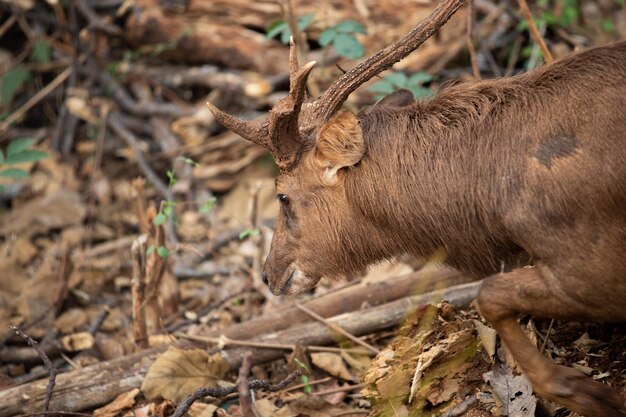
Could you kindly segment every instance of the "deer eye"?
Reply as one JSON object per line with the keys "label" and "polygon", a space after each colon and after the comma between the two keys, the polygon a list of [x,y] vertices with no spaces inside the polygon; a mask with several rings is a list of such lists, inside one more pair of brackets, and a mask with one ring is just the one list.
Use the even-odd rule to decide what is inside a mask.
{"label": "deer eye", "polygon": [[284,194],[278,194],[278,200],[279,200],[281,204],[285,205],[285,206],[289,204],[290,200],[288,196]]}

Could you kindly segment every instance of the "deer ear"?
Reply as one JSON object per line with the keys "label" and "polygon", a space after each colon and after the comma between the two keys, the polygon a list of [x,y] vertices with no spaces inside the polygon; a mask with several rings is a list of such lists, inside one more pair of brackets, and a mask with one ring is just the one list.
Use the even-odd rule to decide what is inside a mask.
{"label": "deer ear", "polygon": [[324,178],[329,186],[337,182],[337,171],[343,168],[352,166],[358,163],[365,153],[365,145],[361,128],[360,123],[356,116],[350,111],[343,110],[339,112],[319,130],[316,142],[315,156],[315,160],[318,166],[324,170]]}

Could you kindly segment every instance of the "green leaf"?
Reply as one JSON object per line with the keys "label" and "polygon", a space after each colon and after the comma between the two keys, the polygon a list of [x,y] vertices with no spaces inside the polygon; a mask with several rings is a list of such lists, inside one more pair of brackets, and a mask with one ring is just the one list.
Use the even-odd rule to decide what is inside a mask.
{"label": "green leaf", "polygon": [[10,168],[12,169],[8,169],[1,171],[0,172],[0,177],[10,178],[17,179],[26,179],[30,177],[29,173],[27,171],[17,168]]}
{"label": "green leaf", "polygon": [[624,6],[625,4],[625,0],[614,0],[617,5]]}
{"label": "green leaf", "polygon": [[394,87],[392,83],[388,80],[384,79],[377,82],[368,88],[368,91],[375,93],[389,94],[393,92],[394,91]]}
{"label": "green leaf", "polygon": [[408,78],[406,74],[402,72],[395,72],[386,76],[385,79],[389,81],[393,86],[399,88],[403,88],[407,86],[408,82]]}
{"label": "green leaf", "polygon": [[14,164],[38,161],[47,157],[48,157],[48,153],[36,150],[26,150],[19,153],[11,155],[7,155],[5,163],[8,164]]}
{"label": "green leaf", "polygon": [[602,20],[600,24],[603,31],[607,33],[613,33],[615,30],[614,22],[609,19],[604,19],[606,20]]}
{"label": "green leaf", "polygon": [[4,160],[5,160],[3,151],[2,150],[1,148],[0,151],[0,165],[3,164],[4,164]]}
{"label": "green leaf", "polygon": [[169,256],[169,252],[167,248],[164,246],[159,246],[156,251],[157,251],[157,255],[162,258],[165,259]]}
{"label": "green leaf", "polygon": [[309,25],[312,21],[314,16],[314,13],[310,13],[298,18],[298,28],[302,31],[304,31]]}
{"label": "green leaf", "polygon": [[239,234],[239,239],[241,240],[247,237],[249,237],[258,236],[260,232],[259,231],[258,229],[246,229]]}
{"label": "green leaf", "polygon": [[147,248],[146,253],[147,257],[148,256],[156,249],[155,245],[151,245]]}
{"label": "green leaf", "polygon": [[210,213],[214,206],[217,201],[217,197],[210,197],[208,201],[203,204],[199,209],[199,213],[206,214]]}
{"label": "green leaf", "polygon": [[172,186],[176,184],[177,180],[173,171],[169,170],[167,170],[166,174],[168,178],[169,184],[169,186]]}
{"label": "green leaf", "polygon": [[302,384],[304,384],[303,390],[306,394],[310,394],[312,392],[312,388],[310,384],[309,383],[309,377],[305,375],[301,375],[300,378]]}
{"label": "green leaf", "polygon": [[337,35],[337,33],[334,29],[330,28],[332,29],[327,29],[325,30],[321,33],[318,41],[321,46],[326,46],[332,42]]}
{"label": "green leaf", "polygon": [[0,85],[2,103],[6,106],[8,106],[12,100],[14,96],[19,90],[24,82],[30,79],[31,75],[29,71],[18,66],[10,70],[0,78]]}
{"label": "green leaf", "polygon": [[279,20],[270,24],[267,29],[265,37],[266,39],[270,39],[274,38],[280,34],[285,30],[289,30],[288,25],[284,20]]}
{"label": "green leaf", "polygon": [[289,27],[287,26],[286,30],[282,31],[280,39],[281,43],[286,44],[284,45],[289,44],[291,36],[291,31]]}
{"label": "green leaf", "polygon": [[39,40],[40,41],[36,41],[31,52],[31,57],[35,60],[42,63],[48,63],[51,58],[51,49],[46,43]]}
{"label": "green leaf", "polygon": [[192,159],[183,156],[179,156],[178,159],[182,160],[185,163],[192,166],[192,167],[196,167],[200,166],[200,164]]}
{"label": "green leaf", "polygon": [[365,51],[363,46],[353,35],[342,33],[338,33],[334,40],[334,45],[336,50],[338,54],[345,57],[349,59],[358,59],[363,56]]}
{"label": "green leaf", "polygon": [[306,364],[297,358],[294,358],[294,360],[298,366],[302,369],[307,372],[311,372],[310,371]]}
{"label": "green leaf", "polygon": [[163,214],[167,217],[171,216],[173,208],[171,207],[173,206],[167,206],[163,208]]}
{"label": "green leaf", "polygon": [[35,143],[35,139],[29,138],[18,138],[11,141],[7,148],[7,156],[11,156],[20,153],[26,149],[30,147]]}
{"label": "green leaf", "polygon": [[158,213],[154,220],[154,224],[157,226],[159,226],[165,223],[168,217],[163,213]]}
{"label": "green leaf", "polygon": [[419,71],[419,72],[412,74],[408,79],[408,83],[414,85],[422,84],[425,83],[429,82],[433,80],[433,76],[423,71]]}
{"label": "green leaf", "polygon": [[366,28],[360,23],[354,20],[349,19],[343,21],[332,27],[335,31],[340,33],[349,34],[358,33],[367,34]]}
{"label": "green leaf", "polygon": [[433,93],[429,88],[423,87],[411,86],[409,89],[413,94],[416,99],[421,99],[429,97],[433,95]]}

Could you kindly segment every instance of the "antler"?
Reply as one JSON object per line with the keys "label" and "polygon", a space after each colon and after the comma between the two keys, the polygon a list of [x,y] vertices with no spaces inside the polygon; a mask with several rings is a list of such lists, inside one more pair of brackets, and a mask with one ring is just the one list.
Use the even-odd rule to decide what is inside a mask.
{"label": "antler", "polygon": [[445,0],[439,4],[429,16],[415,27],[404,37],[383,49],[346,73],[338,80],[321,96],[313,102],[303,106],[306,90],[306,82],[315,63],[311,62],[300,68],[297,61],[296,47],[292,37],[290,44],[289,62],[290,66],[290,88],[289,95],[280,101],[273,107],[267,120],[259,121],[242,121],[221,111],[211,104],[206,104],[221,124],[248,140],[261,145],[269,149],[281,170],[288,169],[308,140],[301,132],[308,133],[328,121],[339,109],[351,93],[368,80],[389,68],[415,50],[447,21],[462,4],[465,0]]}
{"label": "antler", "polygon": [[319,126],[329,120],[340,108],[351,93],[364,83],[404,58],[416,49],[439,29],[455,12],[463,4],[464,0],[448,0],[440,3],[427,18],[422,21],[402,38],[378,52],[347,72],[329,87],[324,94],[308,105],[306,109],[307,115],[311,114],[311,123]]}
{"label": "antler", "polygon": [[206,103],[210,110],[221,124],[248,140],[266,147],[271,152],[280,168],[285,169],[292,163],[295,157],[302,147],[304,140],[300,134],[298,123],[300,112],[305,99],[306,83],[309,75],[316,62],[312,61],[300,68],[298,63],[296,47],[292,37],[290,44],[289,62],[290,66],[290,88],[289,95],[281,100],[271,109],[269,119],[261,121],[243,121],[227,114],[218,109],[210,103]]}

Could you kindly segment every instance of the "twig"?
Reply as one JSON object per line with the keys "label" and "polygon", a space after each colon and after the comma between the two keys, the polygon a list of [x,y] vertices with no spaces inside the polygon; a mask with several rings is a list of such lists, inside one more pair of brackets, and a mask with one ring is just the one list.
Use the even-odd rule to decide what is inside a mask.
{"label": "twig", "polygon": [[365,342],[351,334],[346,331],[340,327],[330,322],[310,309],[297,302],[296,307],[316,320],[322,322],[331,329],[341,334],[350,340],[359,345],[367,349],[376,354],[380,353],[379,349]]}
{"label": "twig", "polygon": [[95,318],[92,323],[89,327],[87,331],[94,336],[104,321],[107,317],[109,315],[110,311],[109,307],[105,306]]}
{"label": "twig", "polygon": [[[218,338],[188,335],[181,333],[175,333],[174,336],[184,339],[218,345],[218,346],[223,347],[230,345],[233,346],[248,347],[264,349],[287,350],[294,350],[299,346],[295,344],[285,344],[275,343],[257,342],[242,340],[234,340],[224,336]],[[308,345],[309,346],[305,346],[308,351],[325,352],[334,352],[338,353],[343,352],[349,352],[362,354],[366,352],[361,349],[340,348]]]}
{"label": "twig", "polygon": [[132,324],[134,340],[135,345],[140,349],[144,349],[148,347],[148,342],[147,329],[144,306],[145,286],[145,239],[140,241],[141,237],[134,241],[131,247],[131,255],[133,266],[133,274],[131,287],[132,299]]}
{"label": "twig", "polygon": [[248,386],[248,377],[252,364],[252,353],[248,352],[244,357],[239,373],[237,386],[238,390],[240,407],[244,417],[258,417],[254,411],[252,403],[251,392]]}
{"label": "twig", "polygon": [[178,118],[193,113],[192,109],[182,109],[178,106],[168,103],[138,103],[127,93],[124,87],[109,74],[105,71],[101,70],[98,66],[93,63],[89,63],[80,69],[88,76],[95,75],[98,80],[123,110],[141,116],[151,116],[155,115],[168,116]]}
{"label": "twig", "polygon": [[468,0],[467,21],[467,30],[466,34],[467,38],[467,46],[469,51],[474,80],[478,81],[481,79],[480,72],[477,61],[476,50],[473,41],[474,11],[473,4],[473,0]]}
{"label": "twig", "polygon": [[[174,413],[171,417],[182,417],[185,412],[189,409],[194,402],[201,398],[208,396],[215,398],[220,398],[238,391],[237,385],[232,387],[218,388],[207,387],[198,389],[184,400],[176,409]],[[249,389],[253,390],[264,389],[272,392],[281,390],[292,382],[297,377],[301,374],[298,369],[290,374],[287,378],[275,385],[271,385],[269,381],[263,380],[255,380],[249,381],[248,385]]]}
{"label": "twig", "polygon": [[470,395],[462,402],[451,409],[445,412],[441,417],[455,417],[462,416],[469,408],[472,405],[478,401],[477,395]]}
{"label": "twig", "polygon": [[0,124],[0,133],[4,132],[13,123],[22,117],[27,112],[66,80],[71,75],[73,71],[71,67],[68,67],[62,72],[52,81],[38,92]]}
{"label": "twig", "polygon": [[526,21],[528,25],[531,35],[540,48],[545,59],[547,63],[555,61],[552,55],[544,41],[533,19],[532,15],[528,6],[526,0],[518,0],[518,3]]}
{"label": "twig", "polygon": [[360,384],[349,385],[318,391],[313,393],[313,395],[319,396],[333,394],[339,392],[346,392],[351,391],[365,387],[365,383],[358,383]]}
{"label": "twig", "polygon": [[93,417],[92,414],[83,413],[79,412],[65,411],[48,411],[44,412],[33,413],[19,414],[14,417],[36,417],[42,415],[50,415],[54,416],[59,415],[79,417]]}
{"label": "twig", "polygon": [[18,327],[10,325],[10,329],[18,336],[24,338],[29,345],[36,351],[48,369],[49,373],[49,380],[46,392],[45,401],[44,400],[43,411],[44,413],[48,412],[49,406],[56,381],[57,372],[56,368],[52,363],[46,354],[40,347],[38,343],[29,336],[20,330]]}
{"label": "twig", "polygon": [[552,330],[555,319],[552,319],[551,320],[542,345],[540,350],[540,354],[543,354],[544,351],[548,341],[550,334]]}
{"label": "twig", "polygon": [[73,0],[76,7],[89,23],[89,28],[99,31],[111,36],[117,36],[121,35],[121,31],[118,27],[108,23],[104,22],[91,8],[84,0]]}
{"label": "twig", "polygon": [[0,38],[6,33],[16,21],[16,16],[15,14],[11,14],[7,20],[0,27]]}
{"label": "twig", "polygon": [[[168,333],[172,333],[188,325],[200,323],[201,318],[231,300],[241,296],[253,290],[250,288],[246,288],[231,295],[229,295],[209,305],[202,308],[202,309],[195,313],[196,317],[192,319],[188,319],[180,323],[171,324],[172,321],[184,314],[184,310],[182,309],[177,313],[167,318],[165,322],[168,326],[164,329]],[[181,277],[176,274],[179,279]]]}
{"label": "twig", "polygon": [[119,118],[119,113],[111,113],[107,121],[110,128],[133,149],[137,163],[146,177],[160,193],[163,197],[170,201],[174,200],[172,193],[168,188],[155,173],[146,161],[140,146],[139,143],[139,139],[123,125]]}

